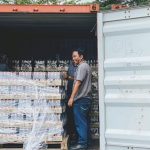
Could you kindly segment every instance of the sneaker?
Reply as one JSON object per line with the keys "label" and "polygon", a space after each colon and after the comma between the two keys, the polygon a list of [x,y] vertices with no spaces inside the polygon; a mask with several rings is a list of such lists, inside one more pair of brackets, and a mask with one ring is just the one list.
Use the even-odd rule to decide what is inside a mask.
{"label": "sneaker", "polygon": [[74,146],[71,146],[69,150],[87,150],[87,146],[78,144]]}

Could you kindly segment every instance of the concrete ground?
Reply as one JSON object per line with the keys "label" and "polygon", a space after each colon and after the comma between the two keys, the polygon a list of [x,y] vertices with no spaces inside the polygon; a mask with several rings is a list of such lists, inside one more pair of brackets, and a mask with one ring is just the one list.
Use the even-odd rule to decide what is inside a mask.
{"label": "concrete ground", "polygon": [[99,140],[93,140],[92,142],[92,146],[87,149],[89,150],[100,150]]}
{"label": "concrete ground", "polygon": [[[99,140],[93,140],[92,142],[92,146],[87,149],[89,150],[99,150]],[[14,148],[10,146],[10,148],[0,148],[0,150],[24,150],[21,148]],[[46,150],[60,150],[60,148],[49,148]]]}

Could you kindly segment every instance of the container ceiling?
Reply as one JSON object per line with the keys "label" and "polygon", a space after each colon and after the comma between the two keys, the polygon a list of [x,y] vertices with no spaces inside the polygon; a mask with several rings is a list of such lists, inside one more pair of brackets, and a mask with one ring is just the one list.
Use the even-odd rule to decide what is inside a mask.
{"label": "container ceiling", "polygon": [[69,53],[73,47],[82,47],[86,49],[88,54],[89,58],[96,58],[96,41],[95,32],[94,28],[96,23],[96,14],[31,14],[27,13],[15,14],[0,14],[0,51],[5,53],[11,57],[21,58],[19,57],[26,58],[32,57],[37,58],[56,58],[56,54],[60,54],[60,58],[64,58],[68,59],[72,56]]}
{"label": "container ceiling", "polygon": [[96,24],[96,14],[30,14],[26,13],[14,14],[10,13],[12,14],[0,14],[0,29],[4,30],[5,29],[11,29],[15,28],[15,32],[17,30],[26,30],[38,31],[36,30],[41,31],[45,30],[48,32],[59,33],[57,32],[63,33],[70,32],[75,33],[82,32],[90,34],[92,32],[94,32],[94,30],[93,30]]}

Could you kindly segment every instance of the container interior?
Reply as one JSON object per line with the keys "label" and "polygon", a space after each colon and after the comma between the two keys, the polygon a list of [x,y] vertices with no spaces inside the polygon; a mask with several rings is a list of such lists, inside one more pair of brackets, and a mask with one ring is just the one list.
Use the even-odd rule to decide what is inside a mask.
{"label": "container interior", "polygon": [[14,13],[4,13],[6,14],[1,13],[0,16],[0,52],[7,54],[9,58],[16,59],[55,59],[59,56],[60,59],[64,59],[66,60],[71,59],[71,50],[78,47],[86,49],[87,59],[97,59],[97,50],[96,27],[96,14],[44,14]]}
{"label": "container interior", "polygon": [[[14,13],[8,14],[10,13],[4,13],[6,14],[0,13],[0,53],[3,53],[7,55],[9,59],[16,60],[58,60],[58,58],[61,60],[70,60],[71,58],[72,49],[79,47],[85,49],[86,53],[86,60],[97,60],[97,48],[96,25],[96,14],[44,14]],[[99,111],[98,104],[98,79],[97,66],[95,66],[92,73],[94,77],[92,83],[93,102],[92,111],[92,119],[93,125],[91,128],[92,134],[99,138],[99,114],[98,109]]]}

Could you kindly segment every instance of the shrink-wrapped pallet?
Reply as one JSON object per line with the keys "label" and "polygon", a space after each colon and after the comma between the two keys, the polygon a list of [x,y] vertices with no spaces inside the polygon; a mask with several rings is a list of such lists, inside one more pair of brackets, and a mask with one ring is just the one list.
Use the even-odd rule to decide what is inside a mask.
{"label": "shrink-wrapped pallet", "polygon": [[[65,98],[65,92],[62,87],[53,85],[50,86],[39,84],[38,85],[36,81],[46,80],[46,73],[41,73],[37,72],[33,74],[30,72],[21,72],[17,73],[7,72],[8,73],[2,72],[0,75],[0,83],[3,81],[9,81],[4,84],[0,84],[0,131],[1,144],[8,143],[25,143],[25,149],[28,150],[34,149],[38,149],[37,145],[33,147],[34,144],[40,144],[47,140],[57,141],[61,141],[63,136],[65,132],[63,128],[66,122],[65,109],[63,98]],[[51,79],[57,79],[62,80],[59,72],[57,77]],[[49,75],[49,79],[51,78]]]}

